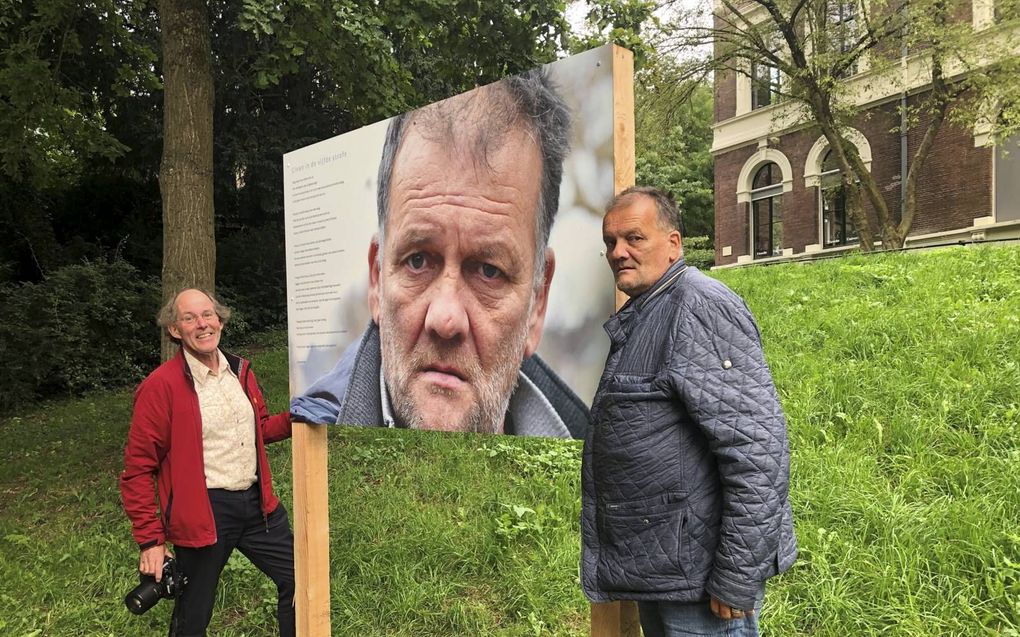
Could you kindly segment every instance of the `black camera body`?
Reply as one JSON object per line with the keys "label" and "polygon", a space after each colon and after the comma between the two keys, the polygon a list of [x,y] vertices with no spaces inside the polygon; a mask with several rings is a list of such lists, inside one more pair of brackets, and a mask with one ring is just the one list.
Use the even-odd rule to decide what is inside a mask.
{"label": "black camera body", "polygon": [[172,557],[166,556],[162,569],[161,580],[157,582],[155,576],[140,574],[140,584],[128,593],[124,600],[125,604],[130,612],[137,615],[145,613],[161,599],[166,598],[173,599],[178,598],[187,582],[187,577],[178,569],[176,561]]}

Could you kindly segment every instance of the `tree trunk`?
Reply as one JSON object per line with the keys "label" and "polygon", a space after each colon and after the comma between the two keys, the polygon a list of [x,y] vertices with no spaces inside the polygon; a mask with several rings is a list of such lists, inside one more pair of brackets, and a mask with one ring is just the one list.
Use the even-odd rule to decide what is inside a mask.
{"label": "tree trunk", "polygon": [[[215,252],[213,190],[213,120],[214,98],[209,18],[205,0],[159,0],[158,7],[163,55],[164,100],[163,149],[159,178],[163,213],[163,244],[162,289],[164,302],[183,287],[200,287],[213,292],[215,281]],[[162,359],[167,360],[176,348],[164,332],[161,343]]]}
{"label": "tree trunk", "polygon": [[858,242],[862,252],[871,252],[874,247],[874,234],[869,220],[863,207],[860,184],[852,179],[852,174],[843,173],[843,182],[847,197],[847,212],[854,223],[858,236]]}

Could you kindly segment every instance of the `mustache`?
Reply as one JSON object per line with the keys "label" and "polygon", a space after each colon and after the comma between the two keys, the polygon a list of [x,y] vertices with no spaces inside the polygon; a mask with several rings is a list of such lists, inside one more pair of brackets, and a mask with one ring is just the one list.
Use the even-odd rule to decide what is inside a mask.
{"label": "mustache", "polygon": [[452,374],[467,382],[472,383],[483,376],[478,358],[469,354],[462,345],[454,344],[447,344],[429,339],[424,342],[418,343],[409,354],[407,360],[407,366],[412,372],[437,371]]}

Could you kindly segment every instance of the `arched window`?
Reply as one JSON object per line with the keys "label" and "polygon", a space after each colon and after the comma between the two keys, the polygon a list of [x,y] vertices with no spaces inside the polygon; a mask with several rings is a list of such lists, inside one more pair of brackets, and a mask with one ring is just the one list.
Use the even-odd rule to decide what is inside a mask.
{"label": "arched window", "polygon": [[760,167],[754,175],[750,194],[753,258],[764,258],[782,255],[783,244],[782,203],[783,180],[781,171],[777,163],[769,162]]}
{"label": "arched window", "polygon": [[838,246],[856,242],[858,238],[856,229],[848,214],[847,207],[847,195],[846,188],[842,182],[840,169],[831,149],[826,152],[822,162],[820,178],[819,199],[819,206],[821,218],[823,247],[829,247]]}

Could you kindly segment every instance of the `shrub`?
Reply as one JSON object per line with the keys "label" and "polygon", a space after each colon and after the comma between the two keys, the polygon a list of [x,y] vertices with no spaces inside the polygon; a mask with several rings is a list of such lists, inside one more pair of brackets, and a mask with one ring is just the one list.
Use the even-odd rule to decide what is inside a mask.
{"label": "shrub", "polygon": [[93,389],[121,386],[136,382],[159,362],[159,332],[153,319],[159,306],[160,290],[157,280],[143,278],[130,264],[117,260],[62,267],[40,283],[7,284],[0,286],[0,386],[5,387],[0,397],[0,410],[53,394],[76,394]]}
{"label": "shrub", "polygon": [[682,241],[683,245],[684,257],[686,263],[706,271],[714,265],[714,247],[711,239],[706,236],[692,236],[690,237],[684,237]]}

